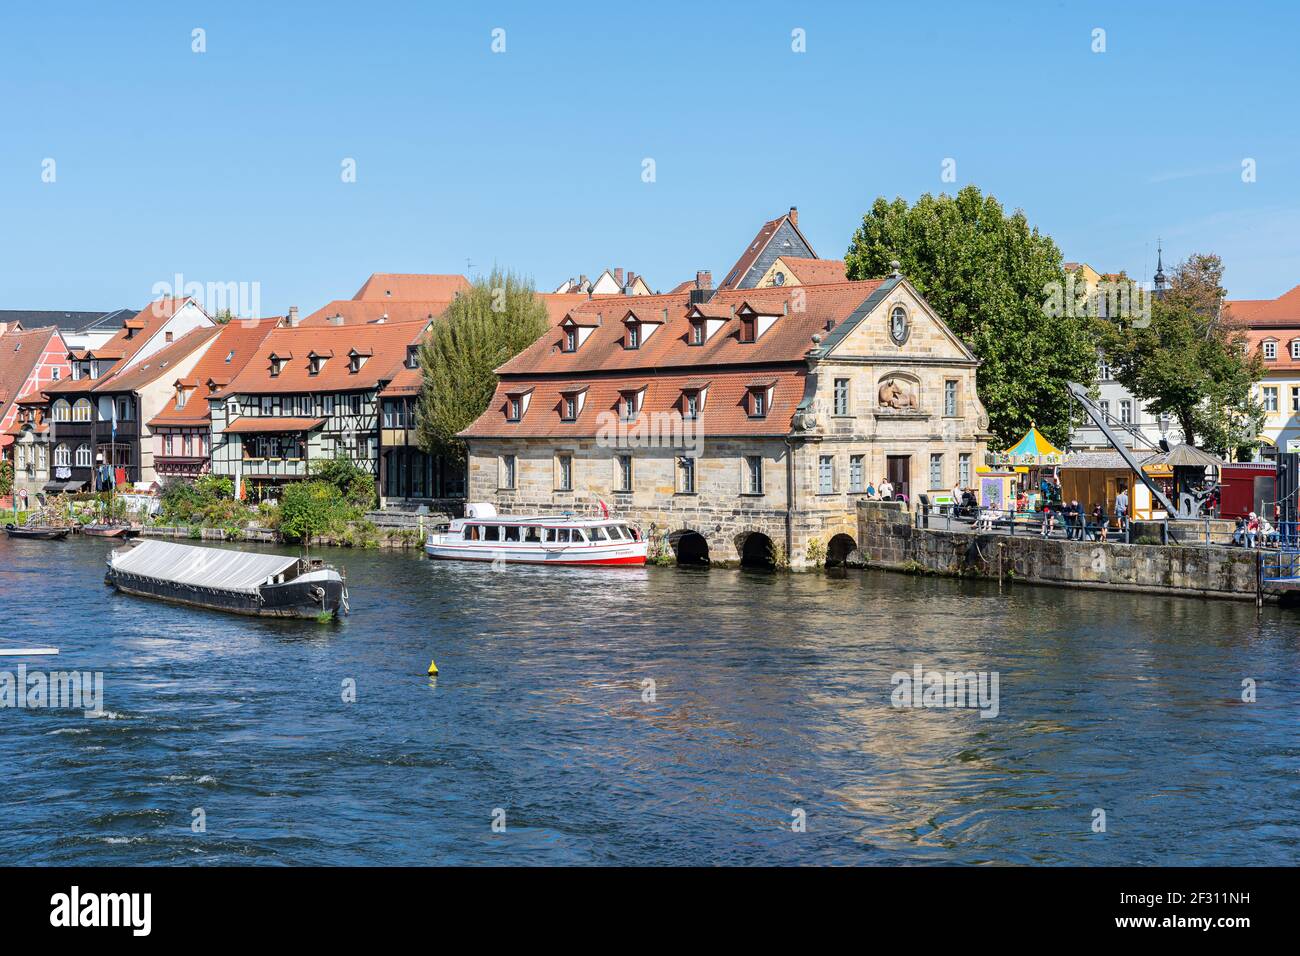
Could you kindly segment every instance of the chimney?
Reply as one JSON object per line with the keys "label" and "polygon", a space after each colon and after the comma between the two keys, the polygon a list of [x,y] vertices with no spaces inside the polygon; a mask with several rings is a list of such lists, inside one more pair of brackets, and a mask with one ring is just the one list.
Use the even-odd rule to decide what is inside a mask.
{"label": "chimney", "polygon": [[712,279],[710,270],[701,270],[697,272],[695,286],[699,289],[712,289]]}
{"label": "chimney", "polygon": [[579,285],[578,292],[589,291],[588,280],[587,276],[584,274],[580,274],[579,279]]}
{"label": "chimney", "polygon": [[299,323],[299,311],[297,305],[292,305],[289,310],[288,317],[288,323],[289,327],[297,327]]}
{"label": "chimney", "polygon": [[798,211],[796,206],[790,206],[788,217],[793,225],[797,227],[798,225]]}
{"label": "chimney", "polygon": [[616,283],[621,289],[624,283],[624,269],[621,267],[616,267],[613,271],[613,273]]}

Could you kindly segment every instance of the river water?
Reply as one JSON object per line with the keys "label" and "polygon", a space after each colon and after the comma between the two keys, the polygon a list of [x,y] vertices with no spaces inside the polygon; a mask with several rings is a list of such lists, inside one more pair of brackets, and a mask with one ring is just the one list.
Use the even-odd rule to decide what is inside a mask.
{"label": "river water", "polygon": [[[0,658],[0,669],[103,671],[103,715],[56,709],[0,709],[0,856],[6,863],[527,864],[1295,864],[1300,857],[1300,633],[1298,612],[1234,603],[1017,586],[867,572],[794,575],[691,569],[544,569],[434,563],[411,554],[333,550],[327,557],[347,570],[353,614],[339,624],[251,620],[117,595],[101,583],[108,542],[86,539],[60,543],[0,541],[0,647],[57,645],[58,658]],[[891,707],[892,674],[923,669],[997,673],[997,716],[984,718],[977,709]],[[1256,701],[1242,701],[1244,679],[1255,681]]]}

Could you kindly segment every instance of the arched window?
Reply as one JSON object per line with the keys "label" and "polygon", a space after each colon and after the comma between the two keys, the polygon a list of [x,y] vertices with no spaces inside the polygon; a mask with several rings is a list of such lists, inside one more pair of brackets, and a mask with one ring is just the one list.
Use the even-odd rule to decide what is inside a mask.
{"label": "arched window", "polygon": [[92,455],[90,446],[87,444],[80,444],[76,450],[75,458],[77,467],[90,467],[92,463]]}
{"label": "arched window", "polygon": [[71,406],[67,400],[60,398],[53,403],[52,410],[52,419],[56,422],[66,422],[71,421]]}
{"label": "arched window", "polygon": [[72,409],[72,421],[77,422],[88,422],[92,420],[93,406],[89,399],[83,398],[77,400]]}
{"label": "arched window", "polygon": [[54,450],[54,463],[56,467],[68,467],[71,463],[71,452],[69,446],[64,443],[59,443]]}

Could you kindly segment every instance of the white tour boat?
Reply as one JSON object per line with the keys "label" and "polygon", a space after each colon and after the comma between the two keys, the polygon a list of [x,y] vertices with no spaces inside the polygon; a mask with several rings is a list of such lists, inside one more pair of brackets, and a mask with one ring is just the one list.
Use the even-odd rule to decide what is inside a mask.
{"label": "white tour boat", "polygon": [[580,517],[571,515],[499,516],[491,503],[467,505],[467,517],[453,520],[445,530],[429,533],[425,545],[426,552],[434,559],[577,566],[598,565],[645,565],[647,546],[637,530],[617,519]]}

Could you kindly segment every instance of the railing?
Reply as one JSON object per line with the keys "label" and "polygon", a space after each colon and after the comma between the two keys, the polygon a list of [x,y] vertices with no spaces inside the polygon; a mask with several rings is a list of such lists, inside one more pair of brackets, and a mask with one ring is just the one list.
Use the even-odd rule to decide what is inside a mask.
{"label": "railing", "polygon": [[[1153,543],[1134,534],[1131,518],[1123,521],[1111,515],[1099,522],[1090,515],[1068,515],[1055,508],[1049,512],[978,507],[926,506],[918,504],[913,512],[915,527],[957,531],[969,531],[1062,538],[1066,540],[1120,543]],[[1159,533],[1157,543],[1261,549],[1300,549],[1300,523],[1284,522],[1266,533],[1262,531],[1249,532],[1244,525],[1233,528],[1226,527],[1225,519],[1205,518],[1152,522],[1138,519],[1140,525],[1154,526]]]}

